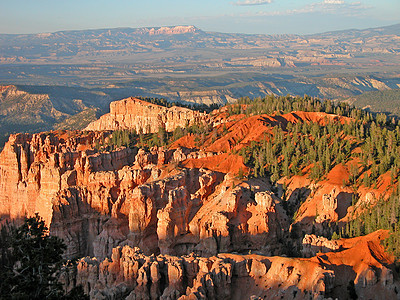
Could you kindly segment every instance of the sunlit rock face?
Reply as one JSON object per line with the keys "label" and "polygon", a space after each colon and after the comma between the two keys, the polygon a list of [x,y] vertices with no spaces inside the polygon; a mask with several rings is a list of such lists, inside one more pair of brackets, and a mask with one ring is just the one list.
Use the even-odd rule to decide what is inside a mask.
{"label": "sunlit rock face", "polygon": [[[377,293],[387,299],[395,299],[399,289],[392,259],[379,243],[389,235],[386,231],[378,231],[368,236],[351,239],[330,240],[320,236],[332,223],[343,221],[354,211],[351,202],[353,189],[342,185],[344,165],[339,165],[333,168],[323,181],[313,182],[305,174],[284,178],[273,187],[266,178],[245,178],[249,169],[238,151],[253,141],[258,141],[275,126],[285,127],[292,123],[307,121],[324,124],[329,116],[333,121],[346,122],[350,119],[322,113],[290,113],[277,116],[253,116],[237,115],[229,116],[221,109],[207,116],[205,121],[212,129],[211,135],[198,140],[192,133],[182,137],[169,146],[138,149],[107,147],[112,131],[101,130],[87,131],[58,131],[35,134],[12,134],[0,155],[0,213],[2,218],[15,219],[39,213],[50,227],[50,234],[63,238],[67,246],[66,258],[80,257],[76,272],[63,274],[62,282],[69,289],[80,283],[93,299],[115,298],[130,299],[270,299],[349,298],[349,288],[361,298]],[[103,120],[113,120],[110,124],[131,124],[110,129],[147,127],[149,132],[159,131],[160,126],[171,129],[183,119],[187,125],[187,116],[175,117],[168,109],[128,99],[114,104],[112,110]],[[377,200],[375,194],[367,190],[360,197],[361,202],[372,203]],[[287,212],[297,205],[297,213],[288,218]],[[290,258],[285,256],[291,253],[303,257]],[[153,109],[158,117],[150,119]],[[98,147],[99,141],[104,142],[104,147]]]}
{"label": "sunlit rock face", "polygon": [[173,106],[169,108],[153,104],[132,97],[118,101],[115,101],[110,104],[110,113],[103,115],[97,120],[89,124],[86,128],[86,130],[95,130],[99,131],[104,130],[136,129],[136,132],[151,133],[157,132],[161,127],[169,132],[178,127],[183,128],[188,125],[199,121],[203,121],[206,119],[206,115],[202,113],[185,108]]}
{"label": "sunlit rock face", "polygon": [[68,131],[37,134],[20,134],[11,136],[0,156],[1,183],[0,188],[1,214],[11,219],[39,213],[50,227],[50,233],[64,239],[67,245],[67,257],[92,255],[100,259],[110,256],[114,247],[121,245],[139,246],[146,254],[157,253],[175,255],[183,255],[193,252],[205,256],[211,256],[221,252],[241,252],[256,251],[270,255],[279,253],[282,246],[280,242],[289,226],[288,219],[279,199],[270,192],[267,184],[250,189],[251,185],[242,183],[230,174],[201,168],[174,168],[180,159],[187,159],[181,153],[183,149],[169,150],[162,148],[154,148],[148,151],[122,148],[109,152],[99,152],[93,148],[95,141],[102,138],[103,132],[72,133]]}
{"label": "sunlit rock face", "polygon": [[168,255],[146,256],[140,249],[127,246],[114,248],[110,259],[101,260],[87,257],[79,260],[76,273],[63,273],[62,281],[68,289],[80,284],[92,299],[209,299],[325,299],[329,298],[348,299],[350,294],[348,282],[354,281],[353,291],[360,298],[368,298],[374,295],[376,299],[397,299],[398,283],[394,281],[393,272],[386,266],[392,262],[389,256],[385,255],[379,240],[388,236],[386,231],[379,231],[364,237],[338,241],[336,242],[346,248],[336,252],[322,253],[310,258],[301,258],[273,257],[251,254],[244,255],[232,254],[220,254],[209,257],[202,257],[195,254],[180,257]]}

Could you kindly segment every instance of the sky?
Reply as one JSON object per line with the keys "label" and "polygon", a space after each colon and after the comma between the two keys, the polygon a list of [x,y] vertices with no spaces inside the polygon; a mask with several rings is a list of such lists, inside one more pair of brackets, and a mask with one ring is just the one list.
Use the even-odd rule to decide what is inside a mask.
{"label": "sky", "polygon": [[139,1],[129,0],[0,0],[0,33],[31,33],[52,32],[64,30],[74,30],[125,27],[152,27],[182,25],[193,25],[206,31],[269,34],[305,34],[355,28],[360,29],[384,26],[400,23],[400,0],[223,0],[143,0]]}

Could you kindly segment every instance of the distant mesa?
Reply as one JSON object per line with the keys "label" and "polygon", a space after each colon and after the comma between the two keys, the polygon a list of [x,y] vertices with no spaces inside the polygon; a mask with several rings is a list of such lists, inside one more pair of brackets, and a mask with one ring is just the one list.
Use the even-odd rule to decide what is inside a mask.
{"label": "distant mesa", "polygon": [[188,26],[174,26],[166,27],[152,28],[148,30],[149,35],[163,35],[161,34],[168,35],[181,34],[190,33],[194,33],[200,31],[199,29],[192,25]]}
{"label": "distant mesa", "polygon": [[42,33],[36,34],[36,37],[41,38],[48,38],[54,35],[68,35],[72,32],[84,34],[99,34],[102,36],[105,32],[105,36],[123,32],[134,35],[176,35],[189,33],[193,33],[204,32],[196,27],[192,25],[178,25],[176,26],[148,27],[134,28],[129,27],[100,29],[90,30],[63,31],[52,33]]}

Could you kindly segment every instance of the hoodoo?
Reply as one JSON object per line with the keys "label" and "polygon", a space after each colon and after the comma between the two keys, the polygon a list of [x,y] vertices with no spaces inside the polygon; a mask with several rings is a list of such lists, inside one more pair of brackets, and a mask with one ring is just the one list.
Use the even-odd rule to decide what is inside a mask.
{"label": "hoodoo", "polygon": [[[39,212],[49,227],[50,234],[62,238],[67,246],[65,258],[80,258],[74,272],[62,274],[61,280],[68,291],[80,283],[91,298],[154,299],[287,299],[368,297],[378,290],[380,298],[395,299],[400,289],[393,257],[384,246],[394,233],[374,227],[372,221],[376,213],[367,216],[370,223],[356,224],[356,217],[365,215],[365,208],[374,209],[378,197],[383,201],[389,197],[396,178],[388,174],[386,165],[372,167],[359,149],[372,142],[364,128],[363,111],[343,105],[335,108],[313,99],[272,97],[222,108],[207,114],[180,107],[164,107],[132,97],[111,103],[110,112],[91,124],[83,131],[60,131],[11,135],[0,155],[0,214],[2,218],[16,219]],[[392,124],[385,129],[380,123],[369,126],[377,138],[383,138],[373,146],[384,154],[384,159],[395,162],[400,143],[395,143],[400,126]],[[396,202],[391,202],[392,214],[379,222],[397,221]],[[385,135],[390,136],[392,153],[380,147]],[[377,184],[371,185],[364,175],[374,176]],[[283,107],[282,111],[271,111],[271,107]],[[362,237],[360,232],[371,233]]]}

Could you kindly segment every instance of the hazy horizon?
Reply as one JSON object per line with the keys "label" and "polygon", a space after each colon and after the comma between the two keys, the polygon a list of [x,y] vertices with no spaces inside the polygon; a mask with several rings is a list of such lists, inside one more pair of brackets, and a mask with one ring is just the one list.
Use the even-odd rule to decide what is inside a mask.
{"label": "hazy horizon", "polygon": [[386,0],[382,1],[374,0],[351,1],[343,0],[303,0],[299,1],[289,0],[236,0],[231,1],[223,0],[217,2],[209,0],[199,2],[179,0],[165,1],[150,0],[145,2],[141,2],[125,0],[111,1],[100,0],[100,1],[89,0],[82,2],[75,0],[64,2],[45,0],[33,1],[23,0],[3,1],[0,13],[0,34],[29,34],[76,30],[89,30],[127,27],[132,28],[184,25],[193,25],[205,31],[233,33],[264,34],[309,34],[349,29],[362,29],[387,26],[399,23],[400,0]]}
{"label": "hazy horizon", "polygon": [[[227,33],[248,34],[250,35],[255,34],[255,35],[259,34],[264,35],[261,33],[246,33],[242,32],[226,31],[206,30],[198,26],[191,24],[176,24],[174,25],[172,24],[170,25],[151,26],[131,27],[124,26],[116,27],[89,28],[75,29],[70,29],[51,31],[47,31],[27,33],[0,33],[0,35],[30,35],[51,33],[64,32],[94,31],[124,29],[130,29],[153,28],[170,27],[189,26],[193,26],[198,29],[205,32]],[[400,25],[400,21],[399,23],[395,23],[386,25],[354,28],[348,28],[328,30],[322,31],[318,31],[311,33],[299,33],[301,34],[295,33],[265,33],[265,35],[293,34],[296,35],[321,34],[331,32],[346,30],[363,30]]]}

